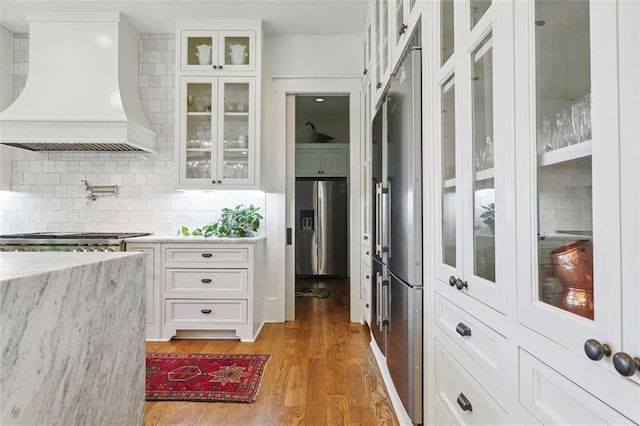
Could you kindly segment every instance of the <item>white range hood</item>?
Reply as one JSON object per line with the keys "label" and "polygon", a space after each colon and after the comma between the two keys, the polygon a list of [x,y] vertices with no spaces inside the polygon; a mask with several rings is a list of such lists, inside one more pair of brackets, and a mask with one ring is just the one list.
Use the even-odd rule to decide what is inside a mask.
{"label": "white range hood", "polygon": [[0,143],[33,151],[142,151],[155,152],[156,135],[143,110],[138,91],[138,33],[116,12],[84,13],[48,13],[40,12],[27,15],[30,24],[29,41],[29,74],[24,90],[13,103],[0,113]]}

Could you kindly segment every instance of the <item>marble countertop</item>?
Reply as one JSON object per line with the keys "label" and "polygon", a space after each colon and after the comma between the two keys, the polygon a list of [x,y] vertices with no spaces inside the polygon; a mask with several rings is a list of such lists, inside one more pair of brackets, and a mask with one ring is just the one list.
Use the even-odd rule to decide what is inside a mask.
{"label": "marble countertop", "polygon": [[175,235],[169,234],[155,234],[153,235],[134,237],[125,239],[126,243],[150,242],[157,243],[242,243],[246,244],[251,243],[255,243],[266,239],[266,235],[259,235],[252,237],[235,238],[211,237],[203,237]]}
{"label": "marble countertop", "polygon": [[139,255],[139,253],[131,252],[94,252],[88,253],[66,252],[6,252],[0,254],[0,281],[35,275],[74,267],[133,255]]}

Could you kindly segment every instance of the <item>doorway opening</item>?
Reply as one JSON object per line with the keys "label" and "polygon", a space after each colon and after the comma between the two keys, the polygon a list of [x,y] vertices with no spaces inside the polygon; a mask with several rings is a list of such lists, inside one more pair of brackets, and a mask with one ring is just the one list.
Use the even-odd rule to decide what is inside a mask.
{"label": "doorway opening", "polygon": [[320,308],[319,303],[328,308],[332,305],[349,306],[350,285],[349,274],[350,221],[349,202],[349,154],[350,132],[349,95],[299,94],[294,97],[293,134],[295,165],[294,218],[295,258],[295,280],[296,318],[301,318],[310,307],[317,313],[330,312]]}

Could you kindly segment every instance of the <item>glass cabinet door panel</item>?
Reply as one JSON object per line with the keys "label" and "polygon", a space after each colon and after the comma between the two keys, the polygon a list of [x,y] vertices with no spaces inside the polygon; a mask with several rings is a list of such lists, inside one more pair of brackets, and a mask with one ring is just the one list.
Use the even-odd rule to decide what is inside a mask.
{"label": "glass cabinet door panel", "polygon": [[593,273],[592,166],[590,150],[575,150],[591,144],[591,81],[589,7],[589,1],[538,1],[534,3],[536,9],[535,58],[536,82],[536,115],[538,163],[537,172],[538,296],[540,301],[588,319],[594,319]]}
{"label": "glass cabinet door panel", "polygon": [[369,73],[370,64],[371,58],[371,23],[369,22],[366,27],[363,43],[364,73],[365,74]]}
{"label": "glass cabinet door panel", "polygon": [[183,60],[187,59],[185,65],[190,66],[208,66],[212,65],[213,61],[217,54],[216,45],[217,41],[211,33],[194,31],[182,35],[186,40],[186,46],[183,45],[183,54],[187,56]]}
{"label": "glass cabinet door panel", "polygon": [[455,131],[455,84],[454,77],[452,75],[442,87],[441,92],[441,133],[442,189],[442,238],[442,262],[455,268],[457,251],[456,244],[456,171],[455,162],[456,154]]}
{"label": "glass cabinet door panel", "polygon": [[454,0],[442,0],[440,4],[440,12],[441,58],[441,65],[443,65],[452,55],[454,51]]}
{"label": "glass cabinet door panel", "polygon": [[495,281],[495,189],[493,175],[493,62],[491,33],[489,34],[473,54],[472,102],[473,118],[472,128],[473,156],[473,171],[474,243],[474,274],[490,281]]}
{"label": "glass cabinet door panel", "polygon": [[254,67],[255,59],[254,57],[255,51],[253,44],[253,38],[251,34],[247,32],[225,32],[223,37],[224,43],[224,59],[220,62],[227,66],[232,66],[239,69]]}
{"label": "glass cabinet door panel", "polygon": [[491,0],[470,0],[471,22],[471,28],[472,30],[475,26],[484,15],[491,5]]}
{"label": "glass cabinet door panel", "polygon": [[397,47],[403,35],[406,31],[406,24],[404,14],[405,14],[404,7],[404,0],[396,0],[396,10],[395,19],[396,23],[395,27],[396,31],[394,38],[396,47]]}
{"label": "glass cabinet door panel", "polygon": [[382,62],[382,72],[386,71],[389,65],[389,16],[389,0],[382,0],[382,14],[381,18],[382,30],[382,44],[381,48]]}
{"label": "glass cabinet door panel", "polygon": [[376,74],[377,82],[380,83],[382,79],[382,65],[381,32],[381,25],[380,0],[375,0],[374,7],[375,34],[375,48],[377,53],[375,56],[376,70]]}
{"label": "glass cabinet door panel", "polygon": [[253,137],[250,127],[250,115],[252,114],[250,100],[250,86],[249,82],[237,83],[223,82],[224,104],[223,138],[222,159],[222,177],[226,179],[249,179],[249,152],[254,142],[249,138]]}
{"label": "glass cabinet door panel", "polygon": [[184,102],[186,102],[186,142],[185,146],[186,152],[186,178],[191,179],[211,179],[213,145],[213,141],[212,134],[215,134],[214,122],[212,119],[212,97],[216,94],[212,93],[213,85],[208,83],[186,83],[187,93]]}

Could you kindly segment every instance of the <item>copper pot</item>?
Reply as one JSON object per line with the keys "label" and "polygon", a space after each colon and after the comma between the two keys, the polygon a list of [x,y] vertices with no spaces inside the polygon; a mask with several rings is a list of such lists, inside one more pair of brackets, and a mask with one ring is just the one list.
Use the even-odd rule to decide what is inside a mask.
{"label": "copper pot", "polygon": [[579,240],[574,242],[564,245],[550,252],[551,262],[556,276],[562,284],[563,288],[560,304],[561,308],[587,318],[593,319],[594,300],[593,299],[593,248],[591,240]]}

